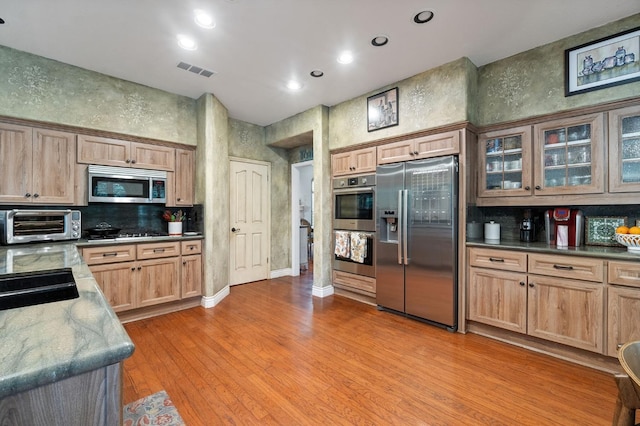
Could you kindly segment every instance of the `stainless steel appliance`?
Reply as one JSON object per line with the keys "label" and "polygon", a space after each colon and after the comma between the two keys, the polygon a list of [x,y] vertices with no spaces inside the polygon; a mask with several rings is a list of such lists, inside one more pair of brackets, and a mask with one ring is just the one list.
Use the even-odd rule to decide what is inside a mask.
{"label": "stainless steel appliance", "polygon": [[547,244],[561,246],[582,246],[584,230],[584,217],[582,211],[575,209],[571,209],[564,207],[555,208],[547,210],[544,215],[545,221],[545,232]]}
{"label": "stainless steel appliance", "polygon": [[[334,230],[334,252],[333,269],[336,270],[376,278],[375,255],[375,233],[356,231]],[[336,249],[336,245],[340,239],[340,232],[343,237],[349,238],[349,248],[341,254],[339,249]],[[358,240],[363,252],[352,255],[351,247],[352,234],[356,234],[354,241]]]}
{"label": "stainless steel appliance", "polygon": [[163,171],[150,170],[130,168],[89,165],[88,170],[88,202],[128,203],[166,203],[167,172]]}
{"label": "stainless steel appliance", "polygon": [[81,213],[77,210],[32,210],[14,209],[8,210],[0,211],[0,241],[3,245],[47,241],[55,241],[79,239],[81,235]]}
{"label": "stainless steel appliance", "polygon": [[458,168],[457,157],[449,156],[396,164],[378,166],[376,180],[377,241],[376,246],[376,299],[380,308],[394,311],[442,326],[452,331],[457,330],[457,220]]}
{"label": "stainless steel appliance", "polygon": [[333,225],[334,229],[366,231],[372,232],[375,231],[375,220],[374,216],[376,177],[375,175],[362,175],[364,176],[337,178],[333,180],[334,208],[334,212]]}

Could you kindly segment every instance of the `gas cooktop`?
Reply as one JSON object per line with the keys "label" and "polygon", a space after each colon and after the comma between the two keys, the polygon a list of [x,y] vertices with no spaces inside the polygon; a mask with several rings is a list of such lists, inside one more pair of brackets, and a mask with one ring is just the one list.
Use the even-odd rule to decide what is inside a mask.
{"label": "gas cooktop", "polygon": [[122,241],[143,239],[147,239],[157,237],[166,237],[169,235],[165,233],[151,232],[133,232],[129,233],[120,233],[116,235],[90,235],[86,238],[91,241]]}

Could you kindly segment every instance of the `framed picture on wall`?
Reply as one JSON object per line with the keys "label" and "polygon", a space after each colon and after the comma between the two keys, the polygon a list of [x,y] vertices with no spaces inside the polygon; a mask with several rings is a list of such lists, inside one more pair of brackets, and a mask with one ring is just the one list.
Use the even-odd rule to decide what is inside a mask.
{"label": "framed picture on wall", "polygon": [[369,132],[392,126],[398,125],[398,88],[396,87],[367,98],[367,116],[368,130]]}
{"label": "framed picture on wall", "polygon": [[640,80],[640,27],[620,33],[572,48],[565,50],[565,97],[577,94]]}

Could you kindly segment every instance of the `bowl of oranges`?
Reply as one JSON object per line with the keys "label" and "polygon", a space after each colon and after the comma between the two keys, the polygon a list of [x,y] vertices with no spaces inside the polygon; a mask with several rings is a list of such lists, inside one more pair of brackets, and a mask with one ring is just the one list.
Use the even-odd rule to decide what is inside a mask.
{"label": "bowl of oranges", "polygon": [[627,247],[629,252],[635,252],[640,253],[640,227],[636,226],[629,227],[625,226],[620,226],[616,228],[615,238],[617,242]]}

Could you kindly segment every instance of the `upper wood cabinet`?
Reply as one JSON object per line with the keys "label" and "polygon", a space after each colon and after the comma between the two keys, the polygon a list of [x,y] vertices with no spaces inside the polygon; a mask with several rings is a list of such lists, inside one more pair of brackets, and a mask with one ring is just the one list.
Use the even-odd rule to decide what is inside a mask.
{"label": "upper wood cabinet", "polygon": [[605,161],[604,136],[604,117],[602,113],[576,117],[542,123],[534,126],[534,187],[536,195],[558,195],[600,193],[604,193],[604,171]]}
{"label": "upper wood cabinet", "polygon": [[375,172],[376,170],[376,147],[372,147],[336,154],[332,154],[331,158],[332,168],[332,173],[333,177],[354,174],[359,174]]}
{"label": "upper wood cabinet", "polygon": [[478,197],[502,197],[525,196],[532,194],[532,130],[530,125],[480,134],[478,141],[478,177]]}
{"label": "upper wood cabinet", "polygon": [[20,204],[28,203],[37,204],[53,204],[70,205],[74,204],[75,194],[74,188],[76,135],[71,133],[0,123],[0,158],[2,158],[2,167],[0,167],[0,202]]}
{"label": "upper wood cabinet", "polygon": [[[195,150],[176,149],[175,180],[175,193],[172,201],[174,206],[192,206],[194,202],[194,185],[195,163]],[[167,200],[167,205],[169,205],[169,200]]]}
{"label": "upper wood cabinet", "polygon": [[377,147],[377,164],[385,164],[448,155],[454,155],[459,153],[460,149],[460,136],[459,131],[453,131],[444,133],[426,136],[387,144],[381,145]]}
{"label": "upper wood cabinet", "polygon": [[175,149],[168,147],[94,136],[78,135],[78,144],[77,161],[80,163],[137,168],[159,170],[174,171],[175,167]]}
{"label": "upper wood cabinet", "polygon": [[633,106],[609,112],[609,192],[640,192],[640,106]]}

